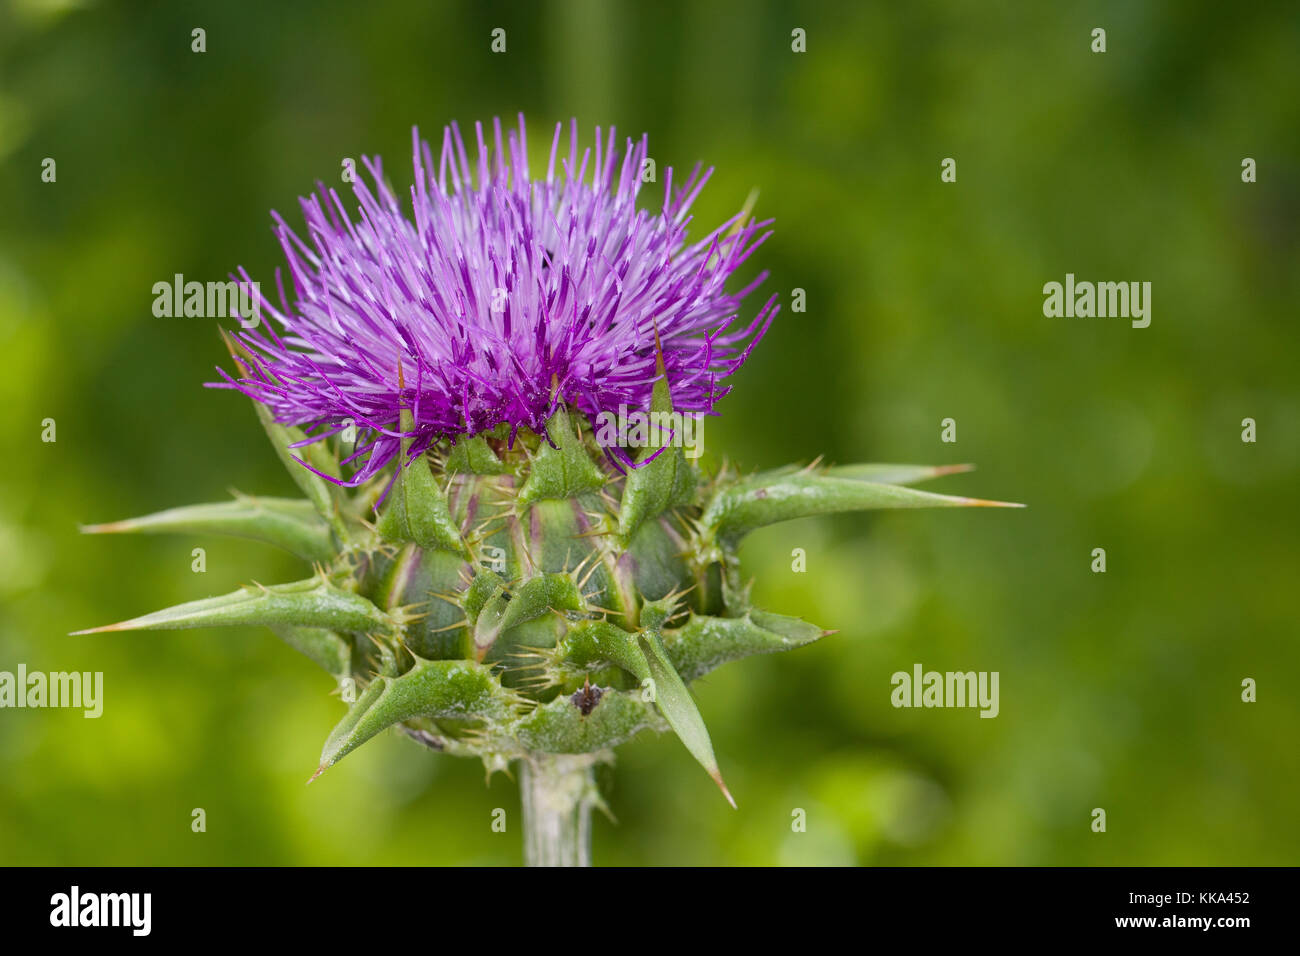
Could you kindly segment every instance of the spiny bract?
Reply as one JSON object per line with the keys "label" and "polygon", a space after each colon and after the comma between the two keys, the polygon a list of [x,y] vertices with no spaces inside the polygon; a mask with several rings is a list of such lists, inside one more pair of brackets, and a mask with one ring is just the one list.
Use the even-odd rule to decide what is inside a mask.
{"label": "spiny bract", "polygon": [[[741,537],[758,527],[798,517],[866,509],[988,505],[996,502],[932,494],[907,485],[961,468],[882,465],[785,467],[743,478],[728,470],[707,480],[679,448],[666,448],[653,461],[621,474],[608,462],[583,417],[561,408],[547,425],[555,444],[522,430],[511,450],[503,434],[466,438],[449,450],[426,454],[400,472],[376,522],[366,520],[387,479],[379,477],[352,494],[295,464],[290,467],[309,500],[245,497],[89,528],[93,532],[215,532],[255,538],[284,548],[317,565],[315,575],[291,584],[248,587],[95,630],[163,629],[264,624],[359,695],[327,740],[319,762],[321,771],[382,730],[395,725],[438,751],[481,757],[491,770],[532,754],[602,754],[644,729],[672,729],[717,783],[723,786],[707,731],[686,685],[722,664],[751,655],[794,649],[831,633],[813,624],[752,606],[736,555]],[[264,423],[284,458],[302,435],[263,413]],[[325,445],[309,446],[319,466],[331,470]]]}
{"label": "spiny bract", "polygon": [[[380,204],[363,194],[364,229],[309,209],[315,253],[294,239],[296,304],[271,313],[287,334],[227,339],[245,390],[306,500],[246,497],[88,528],[97,532],[225,533],[277,544],[314,565],[314,574],[292,584],[256,585],[95,630],[165,629],[263,624],[330,673],[351,705],[323,746],[318,773],[391,726],[439,751],[480,757],[490,770],[558,755],[603,755],[643,729],[672,730],[726,794],[707,731],[686,685],[730,660],[800,647],[830,633],[815,625],[752,606],[736,555],[742,536],[763,525],[806,516],[876,508],[948,507],[997,503],[915,491],[910,484],[962,468],[881,465],[786,467],[745,477],[727,469],[707,477],[673,440],[687,413],[709,412],[721,391],[713,381],[744,361],[735,344],[762,329],[726,336],[740,297],[723,293],[722,282],[753,246],[754,229],[743,214],[703,244],[684,248],[680,226],[698,184],[650,218],[632,211],[628,161],[614,189],[612,140],[588,193],[537,182],[482,159],[476,192],[458,138],[447,138],[442,177],[425,181],[413,193],[416,224],[404,223],[388,191]],[[669,426],[654,439],[614,449],[597,434],[592,417],[626,401]],[[498,283],[517,298],[513,318],[491,313],[487,293]],[[347,416],[371,437],[347,446]]]}

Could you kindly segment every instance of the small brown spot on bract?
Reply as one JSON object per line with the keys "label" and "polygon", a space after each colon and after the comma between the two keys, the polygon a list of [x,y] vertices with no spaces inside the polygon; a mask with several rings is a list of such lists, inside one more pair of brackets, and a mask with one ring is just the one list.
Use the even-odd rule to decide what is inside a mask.
{"label": "small brown spot on bract", "polygon": [[759,488],[754,493],[754,497],[757,499],[763,499],[767,497],[767,493],[766,489]]}
{"label": "small brown spot on bract", "polygon": [[573,694],[570,699],[574,706],[578,708],[584,717],[589,715],[599,702],[603,695],[601,688],[591,686],[589,679],[584,682],[584,686]]}

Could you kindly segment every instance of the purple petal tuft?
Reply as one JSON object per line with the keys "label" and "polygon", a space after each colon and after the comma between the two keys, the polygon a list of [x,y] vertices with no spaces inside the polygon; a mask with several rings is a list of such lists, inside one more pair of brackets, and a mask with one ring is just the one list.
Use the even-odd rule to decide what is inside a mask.
{"label": "purple petal tuft", "polygon": [[[636,207],[648,142],[628,140],[620,156],[612,128],[579,156],[577,122],[571,123],[568,159],[559,157],[562,124],[557,124],[545,179],[530,178],[523,117],[503,141],[500,121],[493,122],[493,149],[476,123],[478,161],[473,172],[457,125],[445,129],[437,167],[428,145],[413,131],[414,184],[409,195],[410,217],[383,179],[380,161],[363,160],[375,185],[353,184],[360,215],[353,221],[335,190],[323,187],[301,203],[307,227],[304,241],[276,214],[276,228],[292,279],[293,307],[258,297],[258,313],[275,321],[237,334],[252,359],[244,376],[213,385],[234,388],[269,407],[279,422],[305,427],[313,441],[338,433],[350,418],[359,430],[351,486],[370,479],[399,454],[403,437],[417,455],[434,443],[491,430],[502,423],[541,432],[560,400],[591,416],[649,408],[656,371],[656,331],[676,411],[708,414],[728,388],[717,384],[739,368],[778,312],[774,295],[748,323],[737,323],[741,301],[767,274],[732,294],[723,289],[730,276],[771,233],[741,212],[692,245],[685,242],[690,207],[711,174],[697,169],[675,190],[667,169],[662,207],[651,213]],[[400,409],[411,408],[415,428],[404,435],[399,426]]]}

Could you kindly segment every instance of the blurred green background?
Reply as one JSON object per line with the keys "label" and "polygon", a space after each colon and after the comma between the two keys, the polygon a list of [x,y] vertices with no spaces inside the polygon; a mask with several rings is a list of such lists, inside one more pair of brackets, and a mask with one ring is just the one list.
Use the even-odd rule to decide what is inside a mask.
{"label": "blurred green background", "polygon": [[[242,397],[200,388],[224,354],[211,320],[153,318],[151,285],[174,275],[217,281],[241,264],[266,282],[280,261],[268,210],[297,221],[296,201],[318,178],[338,184],[342,157],[381,154],[396,185],[409,186],[410,126],[436,139],[444,123],[527,113],[536,154],[560,118],[647,133],[658,165],[718,167],[695,212],[701,226],[725,219],[755,186],[778,231],[755,259],[787,306],[706,430],[707,446],[752,469],[796,460],[974,462],[980,469],[932,488],[1028,502],[1027,511],[909,512],[787,524],[755,534],[744,549],[758,604],[841,630],[810,649],[730,665],[694,687],[740,811],[731,811],[674,738],[642,738],[622,748],[609,800],[619,822],[596,821],[595,861],[606,864],[1295,864],[1300,857],[1296,585],[1300,412],[1296,312],[1300,289],[1300,20],[1293,6],[1168,3],[494,3],[306,2],[85,3],[7,0],[0,6],[0,416],[7,452],[0,474],[0,669],[104,671],[105,715],[92,721],[73,711],[0,711],[0,864],[338,864],[515,863],[522,857],[512,781],[385,736],[306,788],[321,742],[342,711],[328,678],[265,631],[206,631],[67,638],[67,632],[260,581],[302,576],[295,559],[234,541],[79,537],[76,526],[244,492],[294,493]],[[1001,714],[891,708],[889,675],[919,662],[928,669],[1000,671]],[[1152,281],[1152,323],[1043,317],[1041,287],[1070,271],[1082,279]],[[192,574],[190,550],[207,547],[208,573]],[[492,28],[507,29],[507,53],[489,52]],[[940,183],[942,158],[957,159],[957,183]],[[1242,157],[1258,161],[1258,183],[1241,182]],[[1090,573],[1094,547],[1107,549],[1108,573]],[[1257,419],[1258,443],[1240,441],[1242,418]],[[1239,700],[1244,677],[1258,681],[1258,703]],[[495,806],[513,823],[505,835],[489,829]],[[207,30],[207,53],[190,52],[192,28]],[[1108,30],[1106,54],[1089,51],[1096,26]],[[945,417],[957,420],[957,444],[939,441]],[[807,290],[807,312],[788,309],[792,289]],[[40,181],[43,158],[57,160],[57,183]],[[791,832],[792,809],[807,810],[807,833]],[[57,420],[57,443],[39,440],[44,418]],[[793,28],[807,30],[807,53],[791,52]],[[791,572],[794,547],[808,552],[807,573]],[[1094,807],[1108,812],[1106,834],[1090,830]],[[190,832],[194,807],[206,809],[207,832]]]}

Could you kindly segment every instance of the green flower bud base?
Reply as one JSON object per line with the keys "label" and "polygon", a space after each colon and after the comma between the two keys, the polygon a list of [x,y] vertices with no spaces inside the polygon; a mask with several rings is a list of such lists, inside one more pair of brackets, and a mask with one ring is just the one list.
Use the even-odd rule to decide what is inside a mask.
{"label": "green flower bud base", "polygon": [[[513,767],[522,790],[527,863],[538,865],[587,865],[591,809],[602,807],[592,769],[642,730],[673,731],[730,801],[707,730],[687,684],[715,668],[743,657],[798,648],[831,633],[816,625],[751,606],[736,553],[744,534],[768,524],[798,517],[877,508],[967,507],[1002,503],[925,493],[908,485],[963,468],[904,466],[793,467],[742,477],[728,469],[707,478],[676,448],[641,450],[641,467],[620,472],[599,449],[586,419],[563,408],[548,423],[547,438],[521,431],[511,446],[503,432],[458,441],[350,493],[299,464],[300,455],[321,473],[339,474],[327,442],[294,448],[306,436],[276,422],[259,406],[264,426],[306,500],[240,497],[231,502],[172,509],[151,516],[87,528],[91,532],[232,534],[287,548],[315,566],[312,575],[289,585],[253,585],[102,628],[97,632],[262,624],[327,671],[355,698],[322,747],[316,776],[376,735],[393,727],[441,754],[478,757],[490,772]],[[656,410],[671,409],[665,388],[656,391]],[[391,480],[377,518],[374,508]]]}

